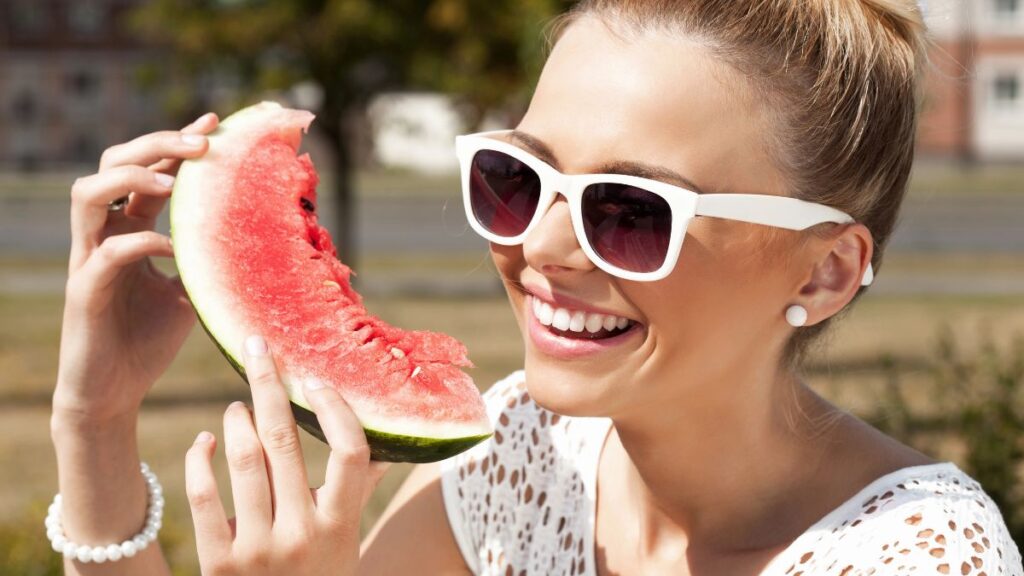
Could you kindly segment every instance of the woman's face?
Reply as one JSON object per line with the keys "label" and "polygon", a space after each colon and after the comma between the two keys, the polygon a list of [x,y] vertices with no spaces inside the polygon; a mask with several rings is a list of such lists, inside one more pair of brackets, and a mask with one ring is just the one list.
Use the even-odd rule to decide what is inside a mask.
{"label": "woman's face", "polygon": [[[736,365],[770,365],[788,333],[783,311],[801,282],[785,269],[798,234],[735,221],[698,217],[690,222],[677,266],[668,278],[653,282],[626,281],[605,273],[589,262],[575,238],[565,197],[559,196],[521,246],[490,246],[525,341],[527,383],[531,396],[546,408],[569,415],[617,416],[647,405],[710,393],[697,387],[704,382],[730,382]],[[517,129],[545,144],[555,158],[547,160],[566,174],[598,172],[598,167],[613,162],[637,162],[674,171],[705,193],[787,194],[783,179],[770,162],[763,144],[768,122],[740,76],[708,55],[699,45],[656,32],[626,42],[595,18],[584,17],[565,31],[546,63],[530,106]],[[532,294],[557,308],[559,295],[571,300],[560,306],[571,311],[604,311],[635,321],[639,326],[601,347],[583,347],[539,324],[532,310]],[[508,141],[543,157],[520,140]]]}

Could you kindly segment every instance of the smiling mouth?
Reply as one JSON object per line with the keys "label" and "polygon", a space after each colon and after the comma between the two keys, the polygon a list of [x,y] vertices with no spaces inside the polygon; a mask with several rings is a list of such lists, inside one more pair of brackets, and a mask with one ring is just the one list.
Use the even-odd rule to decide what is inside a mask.
{"label": "smiling mouth", "polygon": [[538,322],[552,333],[563,338],[593,340],[610,338],[629,331],[637,322],[628,318],[607,314],[589,312],[554,306],[530,294],[527,296],[529,308]]}

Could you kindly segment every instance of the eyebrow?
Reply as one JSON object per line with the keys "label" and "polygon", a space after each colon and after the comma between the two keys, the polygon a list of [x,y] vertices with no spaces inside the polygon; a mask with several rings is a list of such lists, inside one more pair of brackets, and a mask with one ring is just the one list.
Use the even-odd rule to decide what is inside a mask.
{"label": "eyebrow", "polygon": [[[665,167],[630,161],[612,161],[598,167],[596,173],[604,173],[628,175],[672,183],[700,194],[706,193],[689,179],[674,171]],[[550,147],[544,142],[532,135],[518,130],[511,130],[508,135],[511,139],[515,140],[529,148],[540,158],[560,170],[558,161]]]}

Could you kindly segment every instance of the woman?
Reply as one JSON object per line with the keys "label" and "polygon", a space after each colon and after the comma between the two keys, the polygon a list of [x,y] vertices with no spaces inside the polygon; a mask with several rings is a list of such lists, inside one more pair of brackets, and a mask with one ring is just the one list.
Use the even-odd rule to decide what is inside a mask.
{"label": "woman", "polygon": [[[382,468],[371,464],[358,424],[340,396],[326,389],[307,392],[333,448],[326,486],[309,494],[294,426],[267,347],[257,335],[247,341],[247,369],[253,376],[254,416],[241,404],[225,413],[225,447],[238,519],[228,522],[209,467],[216,441],[204,431],[187,455],[187,477],[201,564],[206,574],[856,574],[1022,574],[1020,556],[995,505],[978,484],[950,462],[940,462],[895,441],[815,394],[799,376],[800,358],[826,325],[863,292],[896,220],[912,161],[918,85],[925,44],[920,10],[913,2],[896,0],[734,1],[585,0],[555,22],[554,45],[525,116],[515,130],[459,139],[473,227],[487,236],[525,342],[525,368],[493,386],[485,396],[497,431],[493,439],[443,463],[417,466],[359,550],[358,515]],[[176,161],[201,156],[216,119],[207,115],[180,133],[158,133],[106,151],[98,174],[75,183],[72,219],[75,235],[53,421],[66,537],[77,542],[115,542],[137,531],[148,504],[133,435],[137,410],[146,389],[168,365],[194,321],[179,285],[156,274],[146,257],[170,255],[169,240],[148,230],[167,196]],[[99,564],[67,561],[70,573],[167,573],[159,548],[150,545],[132,557]],[[594,177],[595,189],[565,174],[637,175],[641,180]],[[130,189],[134,193],[123,214],[106,207]],[[793,224],[810,213],[813,227]]]}

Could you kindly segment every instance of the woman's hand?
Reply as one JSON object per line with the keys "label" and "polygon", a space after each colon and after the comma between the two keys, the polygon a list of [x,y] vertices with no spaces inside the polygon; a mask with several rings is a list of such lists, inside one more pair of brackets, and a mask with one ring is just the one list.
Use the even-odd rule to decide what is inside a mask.
{"label": "woman's hand", "polygon": [[193,515],[200,566],[205,576],[242,575],[355,575],[359,560],[359,528],[362,509],[388,464],[370,461],[370,452],[364,433],[354,413],[336,391],[330,388],[306,389],[304,393],[318,419],[331,448],[324,486],[310,491],[296,426],[286,393],[264,339],[254,335],[245,342],[244,362],[253,398],[254,416],[241,401],[229,406],[224,417],[225,453],[229,468],[236,518],[229,522],[219,495],[211,464],[215,446],[213,434],[201,432],[186,456],[186,488]]}
{"label": "woman's hand", "polygon": [[[151,133],[104,151],[97,174],[77,179],[72,188],[71,220],[72,240],[54,408],[56,417],[84,418],[95,424],[121,415],[133,418],[146,392],[171,363],[196,319],[178,278],[169,278],[154,267],[148,257],[172,257],[171,239],[153,231],[156,218],[167,201],[181,160],[202,156],[209,147],[205,135],[215,129],[219,119],[209,113],[182,130]],[[108,212],[108,203],[130,194],[130,201],[122,211]]]}
{"label": "woman's hand", "polygon": [[[180,283],[155,269],[148,257],[172,257],[170,239],[153,231],[155,220],[168,199],[181,160],[202,156],[209,147],[205,135],[216,129],[218,118],[208,113],[182,130],[152,133],[104,151],[97,174],[77,179],[72,189],[71,218],[72,241],[62,329],[58,375],[53,401],[51,432],[57,456],[59,487],[63,500],[63,526],[68,538],[77,543],[95,545],[119,542],[135,534],[146,518],[146,487],[141,475],[136,439],[137,412],[145,394],[174,358],[196,319]],[[157,576],[170,573],[159,546],[152,545],[133,557],[101,565],[65,560],[66,574],[144,574]],[[121,211],[109,212],[108,203],[128,195],[129,202]]]}

